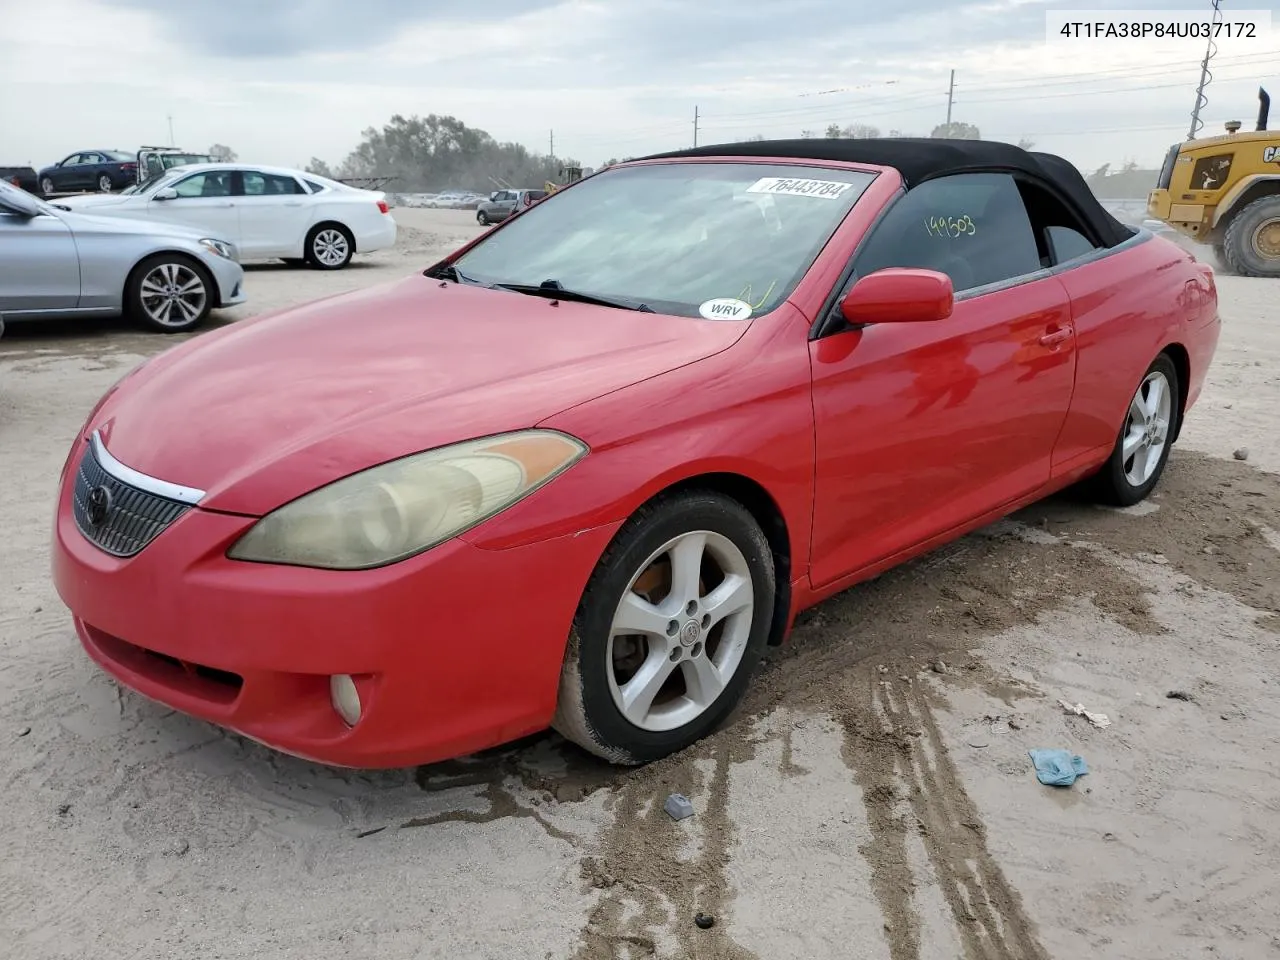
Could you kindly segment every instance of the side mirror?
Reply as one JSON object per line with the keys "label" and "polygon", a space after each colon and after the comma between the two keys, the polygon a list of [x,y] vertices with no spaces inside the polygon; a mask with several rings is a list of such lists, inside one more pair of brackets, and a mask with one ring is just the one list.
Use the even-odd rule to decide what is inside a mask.
{"label": "side mirror", "polygon": [[865,324],[943,321],[952,314],[955,294],[950,277],[937,271],[913,268],[884,268],[859,279],[840,302],[841,314],[848,323],[856,325]]}
{"label": "side mirror", "polygon": [[179,198],[178,197],[177,191],[173,188],[165,188],[156,192],[152,199],[159,201],[165,201]]}
{"label": "side mirror", "polygon": [[0,204],[0,210],[26,219],[31,219],[39,216],[42,211],[37,201],[23,192],[6,193]]}

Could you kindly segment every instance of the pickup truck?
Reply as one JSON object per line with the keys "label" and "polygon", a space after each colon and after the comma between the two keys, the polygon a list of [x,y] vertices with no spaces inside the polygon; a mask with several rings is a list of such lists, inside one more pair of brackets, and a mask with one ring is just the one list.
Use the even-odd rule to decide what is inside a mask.
{"label": "pickup truck", "polygon": [[39,189],[37,174],[34,168],[29,166],[23,167],[15,166],[13,167],[0,167],[0,180],[8,182],[30,193],[38,195]]}

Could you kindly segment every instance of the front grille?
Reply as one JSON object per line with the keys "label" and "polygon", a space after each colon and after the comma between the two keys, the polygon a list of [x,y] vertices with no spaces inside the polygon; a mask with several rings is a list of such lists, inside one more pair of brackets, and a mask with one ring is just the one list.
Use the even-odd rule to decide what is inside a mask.
{"label": "front grille", "polygon": [[124,482],[109,474],[100,464],[91,445],[87,445],[85,453],[80,462],[74,488],[74,516],[77,526],[87,539],[106,552],[119,557],[135,556],[189,508],[188,504],[156,495]]}

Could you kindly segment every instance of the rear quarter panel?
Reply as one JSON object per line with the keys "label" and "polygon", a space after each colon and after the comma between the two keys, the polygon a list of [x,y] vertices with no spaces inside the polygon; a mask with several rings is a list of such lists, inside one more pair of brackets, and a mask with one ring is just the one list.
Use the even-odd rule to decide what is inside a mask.
{"label": "rear quarter panel", "polygon": [[[1110,453],[1135,390],[1155,356],[1172,343],[1186,347],[1190,334],[1210,316],[1204,293],[1205,275],[1192,256],[1174,243],[1145,233],[1109,253],[1061,271],[1058,275],[1071,300],[1078,355],[1076,379],[1072,403],[1054,454],[1055,475],[1103,460]],[[1191,373],[1202,377],[1207,358],[1198,356]]]}

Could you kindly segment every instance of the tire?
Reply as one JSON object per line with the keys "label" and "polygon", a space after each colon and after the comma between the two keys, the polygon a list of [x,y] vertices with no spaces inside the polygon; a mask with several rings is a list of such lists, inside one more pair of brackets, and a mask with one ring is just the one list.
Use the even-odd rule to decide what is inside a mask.
{"label": "tire", "polygon": [[40,184],[41,192],[45,197],[52,195],[55,191],[55,185],[51,178],[47,177],[41,179]]}
{"label": "tire", "polygon": [[477,217],[476,218],[479,225],[484,226],[488,226],[490,221],[486,215],[483,211],[477,213]]}
{"label": "tire", "polygon": [[[1132,398],[1110,458],[1093,479],[1091,492],[1100,501],[1115,506],[1131,506],[1145,499],[1156,486],[1166,467],[1181,410],[1181,395],[1182,389],[1175,366],[1169,357],[1162,352],[1149,367]],[[1149,396],[1151,382],[1162,382],[1165,386],[1165,399],[1158,403],[1157,417],[1148,432],[1140,419],[1135,419],[1136,405]],[[1128,456],[1125,450],[1127,439],[1137,439],[1137,448]],[[1142,459],[1150,457],[1152,449],[1156,450],[1154,464]]]}
{"label": "tire", "polygon": [[110,176],[106,174],[103,174],[99,176],[97,183],[99,191],[103,193],[108,193],[113,192],[114,184]]}
{"label": "tire", "polygon": [[[737,502],[711,491],[692,491],[667,496],[641,508],[619,531],[589,579],[571,629],[560,679],[553,729],[585,750],[617,765],[646,764],[688,747],[715,729],[739,702],[767,643],[776,595],[774,564],[769,542],[750,513]],[[640,669],[661,678],[644,710],[643,697],[629,715],[622,710],[622,691],[640,676]],[[613,637],[615,620],[628,593],[633,599],[632,615],[643,625],[647,609],[654,633]],[[700,566],[702,577],[688,581],[691,588],[672,593],[668,570],[693,569],[684,564],[701,549],[711,563]],[[738,584],[729,602],[749,600],[749,607],[731,609],[716,619],[704,602],[730,579]],[[679,544],[684,562],[665,563],[671,543]],[[712,679],[719,660],[719,681],[704,692],[695,681]],[[652,709],[653,697],[664,694],[660,710]],[[691,609],[687,604],[693,593],[702,594]],[[642,598],[634,587],[645,590],[650,598]]]}
{"label": "tire", "polygon": [[1233,274],[1249,277],[1280,278],[1280,195],[1271,195],[1253,201],[1232,218],[1224,236],[1224,257]]}
{"label": "tire", "polygon": [[342,269],[349,264],[355,251],[354,237],[344,225],[333,223],[324,223],[316,226],[308,233],[305,243],[305,258],[307,263],[315,269],[330,270]]}
{"label": "tire", "polygon": [[[182,255],[161,253],[146,258],[131,272],[125,291],[125,311],[153,331],[168,334],[188,332],[201,325],[211,312],[216,295],[216,285],[206,269],[197,262]],[[190,283],[199,281],[201,297],[191,297]],[[186,288],[189,294],[177,295],[173,291]],[[172,321],[165,320],[169,316],[175,317]]]}

